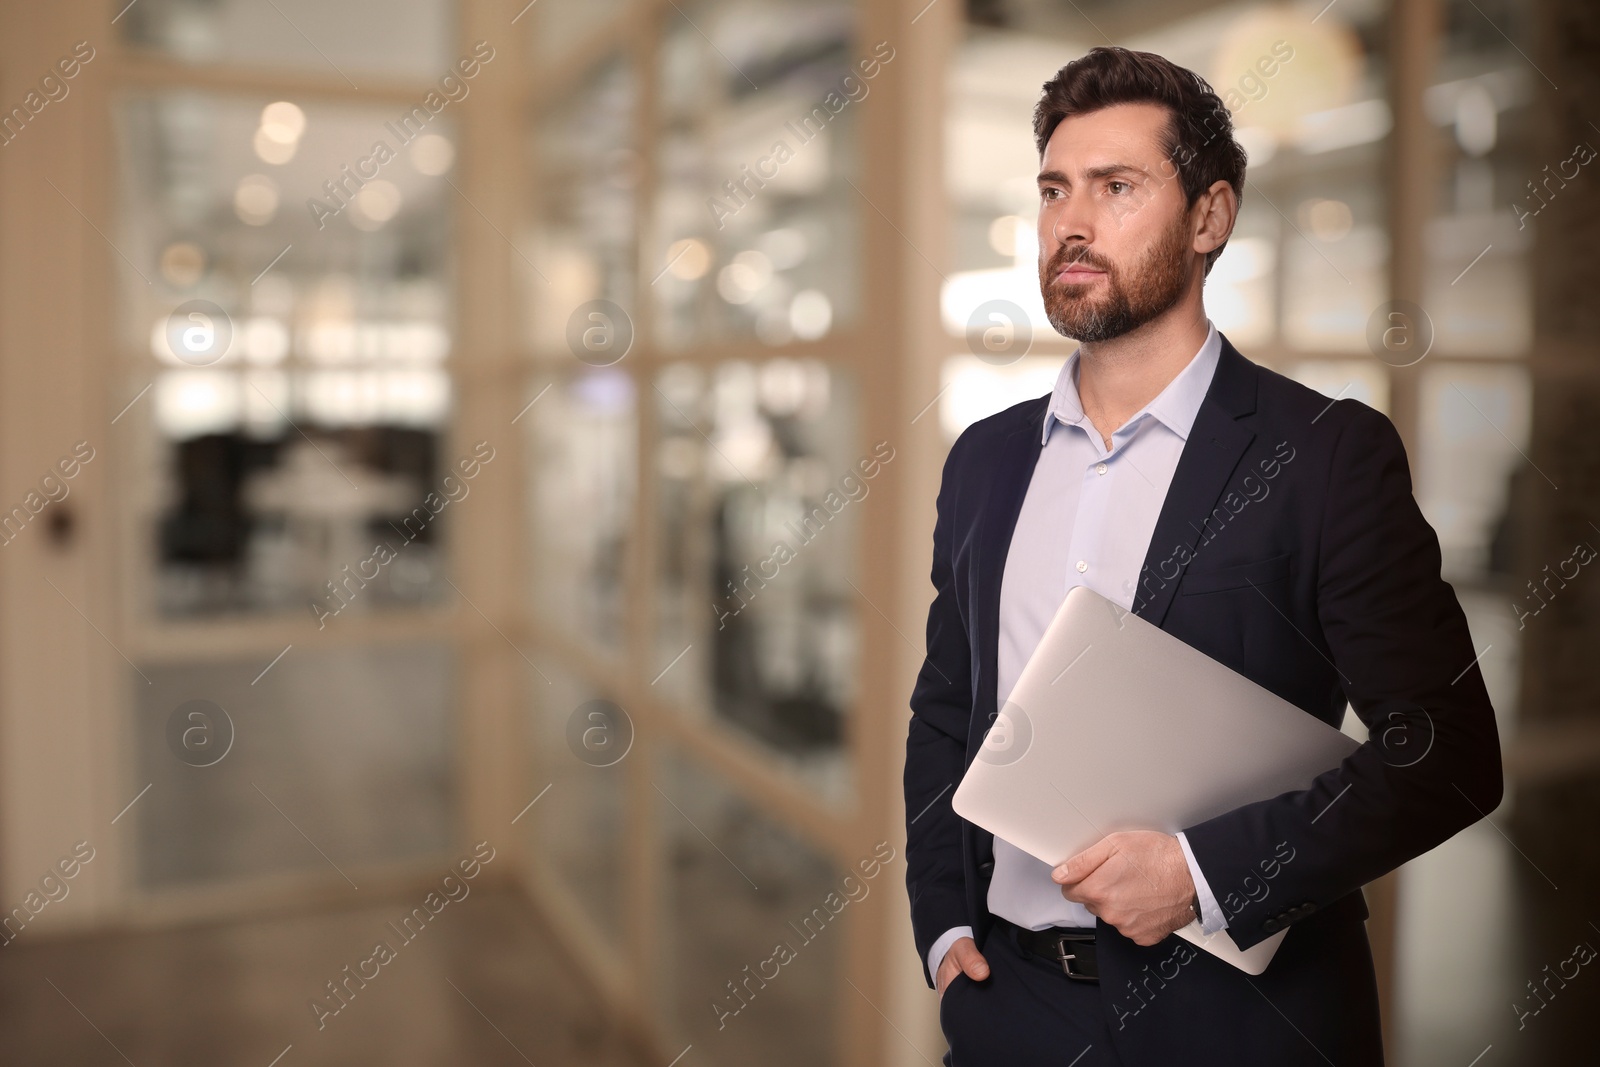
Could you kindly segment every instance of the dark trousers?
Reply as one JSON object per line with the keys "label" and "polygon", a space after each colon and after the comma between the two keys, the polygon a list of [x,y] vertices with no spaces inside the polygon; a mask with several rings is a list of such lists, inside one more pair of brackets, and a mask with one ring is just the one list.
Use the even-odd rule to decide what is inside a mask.
{"label": "dark trousers", "polygon": [[992,973],[981,983],[959,973],[945,990],[938,1014],[949,1048],[944,1067],[1307,1067],[1384,1067],[1374,969],[1364,925],[1349,918],[1347,905],[1327,910],[1297,924],[1263,975],[1249,976],[1173,935],[1150,947],[1138,947],[1104,924],[1098,925],[1098,960],[1106,986],[1069,979],[1056,963],[1022,951],[1009,924],[997,923],[981,947]]}
{"label": "dark trousers", "polygon": [[1022,951],[1016,944],[1011,926],[1002,924],[993,931],[983,949],[991,974],[980,983],[959,972],[946,988],[939,1009],[940,1024],[950,1048],[942,1062],[949,1067],[1122,1067],[1114,1051],[1099,984],[1069,979],[1057,964]]}

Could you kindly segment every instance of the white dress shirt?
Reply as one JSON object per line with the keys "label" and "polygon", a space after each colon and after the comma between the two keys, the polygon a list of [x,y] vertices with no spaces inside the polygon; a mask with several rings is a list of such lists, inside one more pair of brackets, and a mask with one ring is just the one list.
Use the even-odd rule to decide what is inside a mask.
{"label": "white dress shirt", "polygon": [[[1083,411],[1077,388],[1078,351],[1068,358],[1058,376],[1043,425],[1041,451],[1017,519],[1001,580],[996,701],[1002,706],[1068,590],[1082,584],[1130,611],[1137,580],[1178,460],[1220,358],[1220,336],[1208,320],[1208,335],[1196,355],[1161,393],[1113,433],[1110,450]],[[1094,928],[1096,919],[1082,904],[1066,900],[1051,876],[1053,868],[996,836],[993,875],[987,898],[988,910],[1027,930],[1059,926]],[[1209,934],[1228,925],[1181,831],[1177,836],[1201,901],[1202,929]],[[947,930],[929,950],[929,970],[934,975],[950,945],[973,932],[968,925]]]}

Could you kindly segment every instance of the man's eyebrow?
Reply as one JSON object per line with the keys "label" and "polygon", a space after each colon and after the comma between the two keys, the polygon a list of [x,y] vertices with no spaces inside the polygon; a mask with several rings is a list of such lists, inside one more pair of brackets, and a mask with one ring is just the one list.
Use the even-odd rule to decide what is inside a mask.
{"label": "man's eyebrow", "polygon": [[[1112,163],[1087,169],[1084,173],[1086,178],[1093,180],[1120,175],[1145,176],[1145,170],[1130,164],[1120,163]],[[1072,185],[1070,178],[1060,170],[1047,170],[1039,173],[1036,180],[1038,184],[1050,182],[1066,185]]]}

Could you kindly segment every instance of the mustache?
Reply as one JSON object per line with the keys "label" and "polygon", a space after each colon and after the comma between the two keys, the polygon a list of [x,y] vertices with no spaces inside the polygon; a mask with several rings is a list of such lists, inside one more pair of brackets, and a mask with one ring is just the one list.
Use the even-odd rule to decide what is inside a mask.
{"label": "mustache", "polygon": [[1085,245],[1064,246],[1053,255],[1047,265],[1047,275],[1052,277],[1071,266],[1080,265],[1110,274],[1115,271],[1110,261],[1093,252]]}

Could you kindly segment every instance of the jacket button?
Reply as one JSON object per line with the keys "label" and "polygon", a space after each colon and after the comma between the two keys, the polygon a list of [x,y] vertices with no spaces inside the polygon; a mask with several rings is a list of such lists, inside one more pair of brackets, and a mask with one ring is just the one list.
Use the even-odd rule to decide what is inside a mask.
{"label": "jacket button", "polygon": [[1263,921],[1262,928],[1269,933],[1276,933],[1281,929],[1283,924],[1277,916],[1270,917]]}

